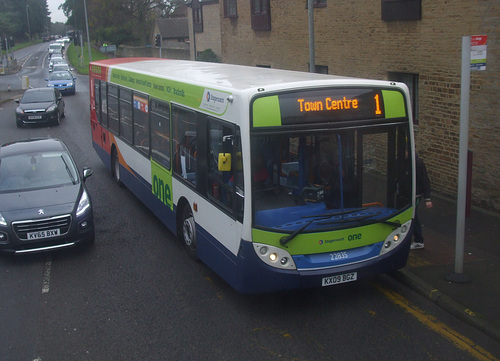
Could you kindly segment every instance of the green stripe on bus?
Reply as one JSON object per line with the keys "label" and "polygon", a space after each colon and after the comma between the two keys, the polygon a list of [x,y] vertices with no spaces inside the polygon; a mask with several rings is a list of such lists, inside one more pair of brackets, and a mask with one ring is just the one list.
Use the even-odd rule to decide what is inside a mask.
{"label": "green stripe on bus", "polygon": [[277,94],[276,96],[262,97],[255,100],[253,104],[253,127],[260,127],[281,126],[281,115],[279,101]]}
{"label": "green stripe on bus", "polygon": [[204,94],[204,88],[175,81],[128,71],[120,69],[111,69],[110,82],[115,84],[120,85],[148,94],[153,97],[164,100],[175,101],[187,106],[198,109]]}
{"label": "green stripe on bus", "polygon": [[[284,247],[280,246],[280,239],[287,234],[266,231],[254,228],[252,230],[252,238],[253,242],[271,245],[277,247],[284,248],[292,255],[311,254],[316,254],[340,251],[365,246],[384,241],[393,232],[393,228],[386,224],[380,223],[376,223],[370,225],[335,231],[306,233],[307,232],[298,235]],[[404,212],[388,221],[394,222],[398,221],[403,224],[410,220],[413,214],[413,209],[409,208]]]}
{"label": "green stripe on bus", "polygon": [[382,90],[383,100],[384,100],[385,118],[398,118],[407,116],[405,106],[404,98],[402,93],[398,91],[386,90]]}
{"label": "green stripe on bus", "polygon": [[151,158],[151,165],[152,193],[164,204],[172,210],[173,210],[172,191],[172,175],[162,166],[153,160]]}

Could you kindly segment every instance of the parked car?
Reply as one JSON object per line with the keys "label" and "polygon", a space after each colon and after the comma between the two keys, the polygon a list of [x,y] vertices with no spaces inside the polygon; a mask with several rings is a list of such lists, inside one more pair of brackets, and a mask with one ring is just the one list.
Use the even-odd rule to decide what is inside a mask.
{"label": "parked car", "polygon": [[16,122],[18,127],[22,127],[29,124],[40,124],[47,123],[56,125],[60,125],[60,119],[65,116],[65,102],[59,90],[52,87],[48,87],[44,88],[34,88],[26,90],[21,99],[15,100],[19,104],[16,110]]}
{"label": "parked car", "polygon": [[85,184],[86,179],[92,174],[91,168],[83,168],[81,176],[65,143],[57,139],[41,138],[3,144],[0,148],[0,251],[18,254],[54,250],[94,241],[95,236],[92,201]]}
{"label": "parked car", "polygon": [[49,78],[46,79],[48,87],[52,87],[58,90],[62,93],[72,94],[74,95],[76,91],[76,77],[73,76],[71,72],[67,71],[56,71],[58,72],[53,71],[53,72],[49,74]]}

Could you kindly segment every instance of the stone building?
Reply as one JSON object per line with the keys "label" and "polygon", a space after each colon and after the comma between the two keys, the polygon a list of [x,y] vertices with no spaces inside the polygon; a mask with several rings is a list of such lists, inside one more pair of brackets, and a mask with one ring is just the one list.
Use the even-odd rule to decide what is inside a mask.
{"label": "stone building", "polygon": [[[469,147],[473,160],[471,170],[471,197],[473,205],[500,212],[500,104],[498,93],[500,86],[500,2],[496,0],[471,1],[467,0],[314,0],[314,42],[316,71],[338,75],[404,81],[411,90],[418,153],[426,162],[435,192],[455,199],[457,191],[460,113],[461,61],[462,36],[487,35],[487,70],[471,72]],[[307,0],[229,0],[211,1],[193,0],[198,6],[196,19],[203,27],[203,34],[209,30],[215,40],[220,35],[220,54],[222,62],[303,71],[309,71],[309,34]],[[203,36],[196,32],[198,52],[204,48]]]}

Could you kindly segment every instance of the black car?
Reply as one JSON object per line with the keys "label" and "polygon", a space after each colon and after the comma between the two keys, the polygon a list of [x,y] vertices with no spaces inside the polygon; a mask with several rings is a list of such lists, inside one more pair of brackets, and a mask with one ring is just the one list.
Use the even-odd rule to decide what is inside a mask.
{"label": "black car", "polygon": [[15,100],[19,104],[16,110],[16,122],[18,127],[22,127],[29,124],[40,124],[47,123],[56,125],[60,125],[60,119],[65,116],[65,103],[62,95],[56,88],[35,88],[26,90],[21,99]]}
{"label": "black car", "polygon": [[92,174],[91,168],[84,168],[81,177],[70,153],[62,141],[50,138],[43,138],[3,144],[0,148],[0,252],[19,253],[40,252],[73,246],[94,241],[95,237],[92,202],[84,181]]}

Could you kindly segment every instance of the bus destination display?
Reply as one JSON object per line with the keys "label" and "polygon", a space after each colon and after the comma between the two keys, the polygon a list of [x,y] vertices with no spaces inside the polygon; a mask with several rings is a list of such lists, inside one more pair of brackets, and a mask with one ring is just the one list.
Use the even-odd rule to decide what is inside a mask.
{"label": "bus destination display", "polygon": [[335,122],[341,121],[362,120],[385,118],[384,105],[381,89],[358,89],[348,88],[346,89],[324,89],[320,90],[296,92],[278,95],[279,101],[282,125],[288,125],[310,123]]}

